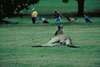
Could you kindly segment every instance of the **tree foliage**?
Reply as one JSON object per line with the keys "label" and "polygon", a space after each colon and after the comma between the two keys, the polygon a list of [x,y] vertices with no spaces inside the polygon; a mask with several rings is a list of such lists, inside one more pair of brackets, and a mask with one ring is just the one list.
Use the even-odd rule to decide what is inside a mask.
{"label": "tree foliage", "polygon": [[0,10],[1,18],[6,16],[10,16],[14,15],[15,10],[17,13],[18,15],[22,9],[28,9],[28,8],[31,4],[35,4],[39,2],[39,0],[0,0]]}
{"label": "tree foliage", "polygon": [[70,0],[62,0],[62,2],[66,3]]}

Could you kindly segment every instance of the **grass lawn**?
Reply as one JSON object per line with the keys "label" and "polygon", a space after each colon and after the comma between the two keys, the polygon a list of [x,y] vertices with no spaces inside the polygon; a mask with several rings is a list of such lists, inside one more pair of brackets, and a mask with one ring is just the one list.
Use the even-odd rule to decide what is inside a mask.
{"label": "grass lawn", "polygon": [[[62,0],[39,0],[41,1],[37,4],[33,5],[31,5],[29,10],[23,10],[23,13],[26,14],[31,14],[33,8],[35,8],[39,14],[54,14],[54,9],[56,9],[62,13],[77,13],[78,7],[77,1],[75,0],[69,0],[69,2],[67,3],[63,3]],[[97,12],[95,11],[99,12],[100,10],[100,0],[86,0],[84,6],[84,12]]]}
{"label": "grass lawn", "polygon": [[[14,23],[19,22],[19,24],[8,24],[0,25],[0,67],[100,67],[100,17],[92,17],[93,23],[91,24],[86,23],[84,19],[82,18],[78,18],[77,23],[67,24],[69,23],[66,18],[62,18],[62,23],[64,26],[64,30],[63,28],[64,33],[70,35],[72,39],[73,44],[81,47],[79,48],[70,48],[66,46],[62,46],[58,47],[59,46],[49,47],[30,47],[33,45],[39,45],[43,44],[47,42],[53,37],[54,37],[54,34],[57,29],[57,26],[60,24],[54,24],[55,19],[52,17],[46,17],[50,23],[48,24],[44,24],[39,20],[37,24],[33,25],[31,20],[31,16],[27,17],[25,16],[24,15],[22,20],[20,17],[10,18],[6,18],[3,20],[11,21],[9,22]],[[23,10],[23,14],[31,14],[32,9],[33,7],[37,10],[39,14],[54,14],[54,9],[56,9],[62,13],[76,13],[77,11],[77,2],[74,0],[69,0],[69,2],[67,3],[62,3],[61,0],[40,0],[40,2],[39,3],[35,5],[31,5],[29,10]],[[100,8],[100,0],[86,0],[85,3],[85,12],[94,12],[99,10]]]}
{"label": "grass lawn", "polygon": [[[0,67],[100,67],[100,22],[99,24],[100,20],[99,18],[92,18],[94,22],[91,24],[86,24],[84,20],[82,18],[78,19],[79,22],[73,24],[67,25],[69,24],[64,24],[64,30],[63,28],[64,33],[70,35],[72,39],[74,45],[80,46],[80,48],[71,48],[64,46],[56,47],[58,46],[50,47],[40,47],[36,48],[36,47],[33,48],[30,46],[34,45],[38,45],[43,44],[49,41],[50,39],[50,38],[54,37],[54,34],[57,29],[57,26],[60,24],[55,24],[53,23],[54,19],[49,19],[50,23],[51,24],[44,24],[40,23],[38,24],[32,25],[31,19],[26,19],[10,18],[12,19],[7,19],[8,21],[17,22],[17,21],[21,23],[17,24],[12,24],[4,25],[0,25]],[[65,22],[65,19],[62,20]]]}

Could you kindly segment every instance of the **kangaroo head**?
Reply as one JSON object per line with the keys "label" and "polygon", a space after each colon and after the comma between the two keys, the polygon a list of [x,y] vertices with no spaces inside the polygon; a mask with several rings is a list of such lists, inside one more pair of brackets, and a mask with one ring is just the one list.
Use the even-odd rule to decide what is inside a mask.
{"label": "kangaroo head", "polygon": [[55,32],[55,36],[60,35],[58,34],[63,34],[62,28],[63,30],[63,25],[59,25],[58,28],[59,29]]}
{"label": "kangaroo head", "polygon": [[59,25],[58,28],[58,30],[62,30],[63,29],[63,25]]}

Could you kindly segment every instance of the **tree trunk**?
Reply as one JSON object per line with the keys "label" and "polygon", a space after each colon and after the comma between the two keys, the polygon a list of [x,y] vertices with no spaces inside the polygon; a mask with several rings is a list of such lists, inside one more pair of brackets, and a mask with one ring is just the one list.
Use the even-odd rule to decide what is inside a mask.
{"label": "tree trunk", "polygon": [[84,1],[86,0],[77,0],[78,4],[78,11],[77,15],[79,16],[83,16],[84,14]]}

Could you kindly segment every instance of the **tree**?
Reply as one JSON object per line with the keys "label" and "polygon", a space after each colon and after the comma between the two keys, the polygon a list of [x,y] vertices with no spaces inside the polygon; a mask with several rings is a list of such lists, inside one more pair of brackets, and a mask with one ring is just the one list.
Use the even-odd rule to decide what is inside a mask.
{"label": "tree", "polygon": [[[77,14],[78,16],[82,16],[84,13],[84,4],[85,0],[76,0],[78,3],[78,10]],[[66,1],[68,2],[68,0],[63,0],[62,1],[66,3]]]}
{"label": "tree", "polygon": [[62,0],[62,2],[67,3],[69,1],[67,0]]}
{"label": "tree", "polygon": [[84,15],[84,4],[85,0],[76,0],[78,3],[78,10],[77,15],[80,16]]}
{"label": "tree", "polygon": [[39,2],[39,0],[0,0],[0,15],[1,13],[0,17],[0,21],[5,17],[13,16],[15,11],[18,13],[16,14],[19,14],[21,10],[25,9],[29,9],[28,8],[31,4],[35,4]]}

